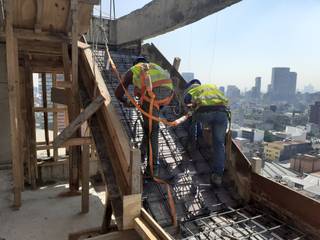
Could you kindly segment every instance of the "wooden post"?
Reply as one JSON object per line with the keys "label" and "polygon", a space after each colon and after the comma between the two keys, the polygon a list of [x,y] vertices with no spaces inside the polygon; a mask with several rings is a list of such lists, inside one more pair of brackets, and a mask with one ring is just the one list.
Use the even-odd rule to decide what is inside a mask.
{"label": "wooden post", "polygon": [[7,67],[8,89],[10,120],[11,146],[12,167],[13,171],[13,185],[14,199],[13,206],[18,209],[21,205],[21,185],[22,171],[20,161],[21,161],[20,152],[16,150],[18,145],[20,147],[18,123],[19,119],[18,109],[19,93],[19,73],[18,58],[18,54],[17,39],[14,37],[12,21],[13,15],[13,1],[7,0],[6,3],[6,49]]}
{"label": "wooden post", "polygon": [[[79,29],[78,22],[78,0],[71,0],[72,30],[72,63],[71,61],[72,67],[72,89],[71,87],[72,93],[71,102],[69,106],[70,110],[69,121],[73,121],[80,113],[80,102],[78,82],[78,44],[77,46],[78,38],[78,27]],[[69,159],[70,163],[69,164],[69,175],[70,191],[78,191],[79,187],[79,181],[81,158],[80,160],[81,151],[80,147],[76,146],[71,148],[71,156]],[[80,130],[77,130],[74,137],[80,137]]]}
{"label": "wooden post", "polygon": [[29,59],[26,55],[25,58],[26,76],[26,86],[25,90],[26,92],[26,96],[27,126],[27,136],[28,140],[29,156],[29,163],[31,183],[32,188],[34,189],[36,188],[37,168],[36,142],[35,116],[33,111],[34,105],[33,84],[33,80],[32,71]]}
{"label": "wooden post", "polygon": [[134,148],[130,150],[130,160],[131,178],[131,184],[130,182],[131,188],[131,194],[137,194],[141,193],[142,189],[141,188],[141,153],[139,149],[135,148]]}
{"label": "wooden post", "polygon": [[[101,232],[102,234],[107,233],[109,227],[111,222],[112,212],[113,212],[110,198],[107,195],[106,202],[105,212],[102,225],[101,230]],[[108,193],[105,194],[108,195]]]}
{"label": "wooden post", "polygon": [[[58,112],[53,112],[53,138],[56,138],[58,134]],[[54,161],[56,162],[58,159],[58,148],[54,147],[53,152]],[[53,73],[52,76],[52,86],[55,87],[56,87],[56,73]],[[57,104],[53,103],[53,108],[57,108]],[[52,94],[51,97],[52,99]]]}
{"label": "wooden post", "polygon": [[[46,73],[41,73],[42,85],[42,94],[43,108],[47,109],[47,97],[46,80]],[[45,110],[43,113],[44,124],[45,138],[46,145],[49,145],[49,139],[48,122],[48,114]],[[50,150],[47,150],[47,156],[50,157]]]}
{"label": "wooden post", "polygon": [[82,213],[86,213],[89,212],[89,145],[86,145],[86,144],[82,146],[82,167],[81,176],[82,192],[81,211]]}

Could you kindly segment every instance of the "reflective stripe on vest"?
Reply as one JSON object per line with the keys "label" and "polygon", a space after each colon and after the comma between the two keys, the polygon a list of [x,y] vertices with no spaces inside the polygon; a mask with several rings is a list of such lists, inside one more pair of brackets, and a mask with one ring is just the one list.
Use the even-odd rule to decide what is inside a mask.
{"label": "reflective stripe on vest", "polygon": [[[153,85],[158,86],[157,82],[163,80],[168,80],[170,79],[170,75],[168,71],[163,69],[159,66],[153,63],[140,63],[130,68],[130,69],[133,74],[133,85],[139,89],[141,90],[141,72],[146,70],[146,75],[147,73],[150,77]],[[163,86],[173,90],[173,86],[172,82],[162,82],[164,83],[159,86]]]}
{"label": "reflective stripe on vest", "polygon": [[187,93],[191,95],[192,99],[192,102],[196,103],[197,107],[204,106],[224,105],[228,105],[228,100],[220,90],[213,84],[202,84],[204,85],[199,85],[190,89]]}

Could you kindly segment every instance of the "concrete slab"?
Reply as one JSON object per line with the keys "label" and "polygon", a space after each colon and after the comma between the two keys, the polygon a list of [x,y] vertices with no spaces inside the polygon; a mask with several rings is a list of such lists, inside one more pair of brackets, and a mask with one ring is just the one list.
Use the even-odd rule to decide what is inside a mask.
{"label": "concrete slab", "polygon": [[[59,194],[68,190],[68,184],[57,184],[52,186],[43,187],[35,191],[26,191],[22,193],[22,207],[17,211],[12,210],[5,201],[0,201],[0,239],[11,240],[61,240],[68,239],[68,234],[74,232],[90,228],[101,226],[104,210],[105,192],[96,193],[92,187],[90,190],[90,210],[88,214],[80,214],[81,204],[81,196],[69,197],[58,197]],[[4,197],[1,194],[1,199]]]}

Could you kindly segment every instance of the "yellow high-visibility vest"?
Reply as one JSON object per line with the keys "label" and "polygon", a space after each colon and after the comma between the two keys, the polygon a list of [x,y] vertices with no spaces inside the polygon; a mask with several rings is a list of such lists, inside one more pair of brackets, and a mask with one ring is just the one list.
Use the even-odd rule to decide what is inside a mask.
{"label": "yellow high-visibility vest", "polygon": [[216,85],[212,84],[202,84],[204,85],[199,85],[196,87],[194,87],[187,91],[187,93],[191,95],[192,99],[192,101],[197,107],[197,108],[201,106],[209,106],[222,105],[226,106],[228,104],[228,100],[224,95],[217,87]]}
{"label": "yellow high-visibility vest", "polygon": [[164,82],[161,80],[170,80],[170,75],[168,71],[163,69],[159,66],[157,64],[151,63],[139,63],[130,68],[130,69],[133,74],[133,85],[139,89],[141,90],[142,82],[141,84],[142,79],[141,74],[142,76],[142,72],[150,76],[151,80],[153,86],[157,86],[166,87],[172,90],[173,90],[173,86],[172,81],[169,82],[167,81],[162,84],[161,82]]}

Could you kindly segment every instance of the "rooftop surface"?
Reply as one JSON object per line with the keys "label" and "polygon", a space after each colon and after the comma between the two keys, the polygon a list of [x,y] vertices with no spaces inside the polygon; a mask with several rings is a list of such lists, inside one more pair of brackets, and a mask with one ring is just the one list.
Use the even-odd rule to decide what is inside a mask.
{"label": "rooftop surface", "polygon": [[90,190],[90,211],[86,214],[81,214],[81,195],[70,197],[60,197],[59,194],[68,191],[68,185],[63,183],[41,187],[35,191],[26,190],[22,193],[24,201],[22,206],[19,211],[15,211],[10,208],[11,200],[11,193],[6,189],[11,187],[6,180],[10,179],[8,170],[0,170],[0,178],[2,187],[0,191],[1,196],[0,201],[0,240],[55,240],[59,239],[64,240],[68,239],[70,233],[79,231],[85,229],[94,228],[101,225],[104,213],[105,192],[96,192],[92,187]]}

